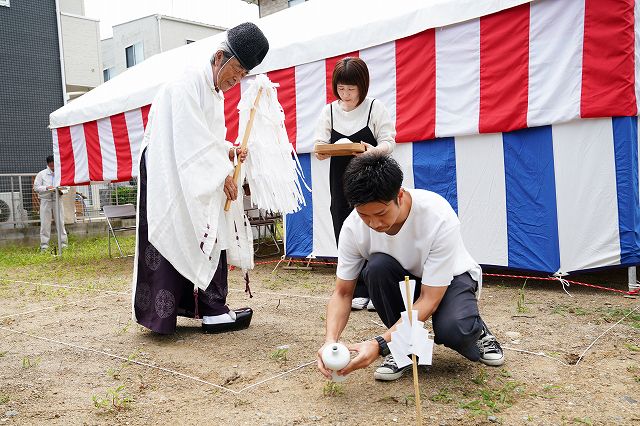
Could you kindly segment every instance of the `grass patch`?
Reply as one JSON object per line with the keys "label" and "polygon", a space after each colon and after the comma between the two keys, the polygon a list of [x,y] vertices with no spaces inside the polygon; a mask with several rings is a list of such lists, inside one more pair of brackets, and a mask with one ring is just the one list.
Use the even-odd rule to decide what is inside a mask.
{"label": "grass patch", "polygon": [[5,404],[8,402],[9,402],[10,398],[8,394],[0,392],[0,405]]}
{"label": "grass patch", "polygon": [[603,320],[608,323],[613,323],[618,321],[626,316],[623,322],[633,327],[633,328],[640,329],[640,310],[633,311],[631,308],[617,308],[607,307],[605,308],[599,308],[595,311],[601,315]]}
{"label": "grass patch", "polygon": [[629,343],[625,343],[624,345],[629,351],[636,352],[640,351],[640,347],[636,345]]}
{"label": "grass patch", "polygon": [[[40,253],[36,247],[14,246],[0,247],[0,277],[6,277],[7,281],[0,280],[0,297],[9,291],[16,292],[21,296],[32,296],[39,300],[68,296],[77,290],[46,286],[36,286],[35,291],[31,282],[60,283],[84,289],[121,290],[129,282],[133,258],[112,259],[108,256],[106,236],[86,239],[80,239],[70,236],[69,247],[61,256],[53,256],[49,253]],[[133,253],[135,244],[135,236],[120,236],[119,240],[125,253]],[[25,281],[25,284],[11,283],[11,279]],[[127,276],[126,281],[119,278]]]}

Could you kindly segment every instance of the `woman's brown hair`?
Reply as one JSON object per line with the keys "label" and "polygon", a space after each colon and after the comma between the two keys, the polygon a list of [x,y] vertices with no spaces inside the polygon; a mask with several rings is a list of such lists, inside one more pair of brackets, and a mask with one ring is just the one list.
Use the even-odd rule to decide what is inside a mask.
{"label": "woman's brown hair", "polygon": [[358,106],[363,102],[368,92],[369,84],[369,74],[367,65],[363,60],[357,57],[345,57],[337,62],[334,69],[332,77],[332,87],[334,96],[338,99],[340,99],[337,88],[338,84],[353,85],[358,86],[359,96]]}

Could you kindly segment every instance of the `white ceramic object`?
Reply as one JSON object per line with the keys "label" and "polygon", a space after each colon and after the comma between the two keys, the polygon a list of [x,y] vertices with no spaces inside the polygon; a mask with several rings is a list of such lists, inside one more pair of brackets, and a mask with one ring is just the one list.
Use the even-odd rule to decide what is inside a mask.
{"label": "white ceramic object", "polygon": [[335,382],[341,382],[345,380],[347,376],[340,376],[336,374],[336,371],[340,370],[348,365],[350,361],[350,353],[346,346],[340,343],[335,343],[327,345],[323,350],[322,355],[323,363],[327,369],[332,370],[332,380]]}

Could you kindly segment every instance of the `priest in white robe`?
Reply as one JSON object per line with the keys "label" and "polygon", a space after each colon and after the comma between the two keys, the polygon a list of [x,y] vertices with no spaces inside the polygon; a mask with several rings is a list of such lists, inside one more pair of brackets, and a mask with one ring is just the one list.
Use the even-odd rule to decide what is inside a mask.
{"label": "priest in white robe", "polygon": [[225,140],[224,93],[235,86],[247,73],[264,59],[269,47],[267,39],[259,28],[251,23],[245,23],[228,30],[226,39],[208,62],[190,67],[181,77],[166,84],[159,92],[152,103],[140,158],[136,255],[134,266],[132,300],[133,316],[138,323],[160,334],[171,334],[176,330],[177,315],[201,319],[204,332],[226,332],[248,327],[253,316],[250,308],[232,310],[226,305],[228,257],[245,258],[232,263],[243,267],[253,262],[251,231],[240,207],[226,214],[223,210],[225,199],[237,199],[238,188],[231,176],[235,157],[242,161],[246,155]]}

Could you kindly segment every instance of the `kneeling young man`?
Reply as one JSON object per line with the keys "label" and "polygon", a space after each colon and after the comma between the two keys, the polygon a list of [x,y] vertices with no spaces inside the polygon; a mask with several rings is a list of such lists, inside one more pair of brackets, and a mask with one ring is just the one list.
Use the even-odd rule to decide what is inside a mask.
{"label": "kneeling young man", "polygon": [[[482,270],[467,251],[462,240],[459,220],[449,203],[440,195],[425,190],[401,188],[403,174],[397,162],[388,156],[371,154],[359,156],[351,162],[344,175],[344,189],[347,200],[355,209],[344,223],[339,241],[336,287],[327,307],[325,345],[337,342],[348,321],[352,296],[357,280],[363,280],[378,314],[388,330],[376,338],[348,346],[358,354],[339,374],[347,374],[357,369],[367,367],[381,355],[385,357],[383,363],[375,372],[374,377],[379,380],[394,380],[402,376],[407,367],[399,369],[387,347],[404,307],[398,283],[407,275],[416,280],[413,309],[418,311],[419,321],[425,321],[431,316],[435,342],[451,348],[470,360],[493,366],[503,365],[504,357],[501,347],[480,316],[476,298],[481,288]],[[318,368],[327,378],[331,378],[320,357],[323,347],[318,352]]]}

